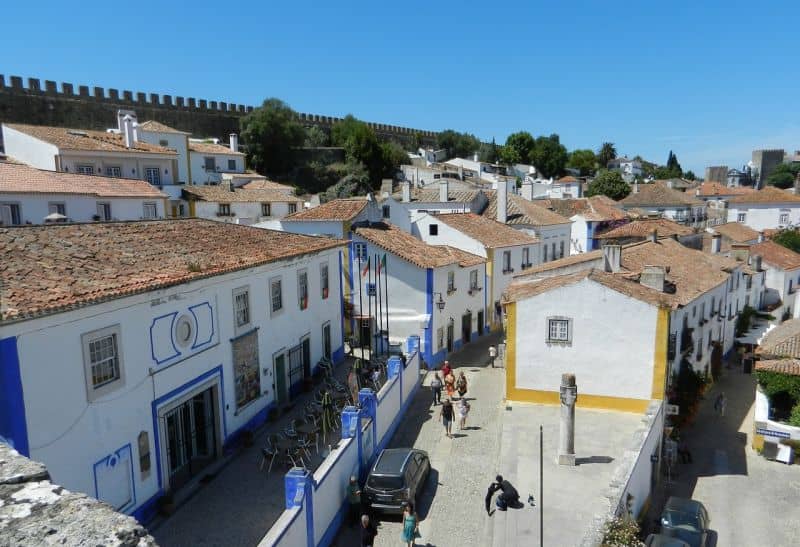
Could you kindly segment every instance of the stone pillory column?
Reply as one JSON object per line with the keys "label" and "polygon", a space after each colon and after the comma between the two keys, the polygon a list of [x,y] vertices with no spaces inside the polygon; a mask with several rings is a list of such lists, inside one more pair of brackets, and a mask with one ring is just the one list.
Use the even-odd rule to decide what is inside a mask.
{"label": "stone pillory column", "polygon": [[577,399],[577,389],[575,375],[571,373],[566,373],[562,375],[560,391],[561,410],[558,461],[559,465],[575,466],[574,436],[575,414],[575,406]]}

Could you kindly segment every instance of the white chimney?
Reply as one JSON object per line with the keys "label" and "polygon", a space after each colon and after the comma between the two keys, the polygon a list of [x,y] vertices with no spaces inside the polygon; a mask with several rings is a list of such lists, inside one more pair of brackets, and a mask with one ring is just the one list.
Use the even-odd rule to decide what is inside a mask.
{"label": "white chimney", "polygon": [[661,292],[664,292],[665,277],[666,275],[664,267],[661,266],[645,265],[640,275],[640,279],[639,280],[640,284],[657,290]]}
{"label": "white chimney", "polygon": [[441,178],[439,185],[439,202],[448,202],[448,180],[445,178]]}
{"label": "white chimney", "polygon": [[401,186],[402,190],[402,203],[409,203],[411,200],[411,193],[410,182],[404,181]]}
{"label": "white chimney", "polygon": [[119,133],[124,134],[124,126],[123,121],[125,116],[129,116],[134,122],[138,121],[135,111],[131,110],[126,110],[122,109],[117,112],[118,127]]}
{"label": "white chimney", "polygon": [[533,182],[527,179],[522,182],[521,189],[521,196],[525,199],[530,201],[533,200]]}
{"label": "white chimney", "polygon": [[760,243],[764,242],[765,238],[764,232],[759,230],[757,242]]}
{"label": "white chimney", "polygon": [[606,272],[615,273],[619,272],[621,265],[621,245],[615,244],[607,244],[603,246],[604,270]]}
{"label": "white chimney", "polygon": [[634,184],[633,189],[633,193],[635,194],[639,192],[639,185],[638,181],[635,181]]}
{"label": "white chimney", "polygon": [[476,151],[473,156],[473,161],[475,162],[479,162],[479,155]]}
{"label": "white chimney", "polygon": [[132,123],[132,128],[133,142],[135,143],[139,141],[138,130],[138,123],[135,119]]}
{"label": "white chimney", "polygon": [[762,257],[759,255],[751,255],[751,266],[753,270],[757,272],[761,271],[762,267]]}
{"label": "white chimney", "polygon": [[507,222],[507,206],[508,196],[505,184],[501,185],[498,185],[498,189],[496,190],[497,200],[496,198],[497,214],[497,221],[504,224]]}
{"label": "white chimney", "polygon": [[657,229],[654,228],[650,233],[649,232],[648,239],[649,241],[654,243],[656,242],[658,238]]}
{"label": "white chimney", "polygon": [[711,242],[711,254],[719,254],[721,250],[721,234],[716,233],[712,235]]}
{"label": "white chimney", "polygon": [[239,149],[238,142],[238,135],[232,132],[229,136],[230,150],[233,152],[239,152],[238,147]]}
{"label": "white chimney", "polygon": [[134,146],[135,142],[133,126],[133,120],[130,115],[125,115],[122,120],[122,126],[121,131],[122,131],[126,148],[131,148]]}
{"label": "white chimney", "polygon": [[670,180],[667,180],[667,187],[671,189],[672,189],[674,185],[674,181],[672,179],[668,179]]}

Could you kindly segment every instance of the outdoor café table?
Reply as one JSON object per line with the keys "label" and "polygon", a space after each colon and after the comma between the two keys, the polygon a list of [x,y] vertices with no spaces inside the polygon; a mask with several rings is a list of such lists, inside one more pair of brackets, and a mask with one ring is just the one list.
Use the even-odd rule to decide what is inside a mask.
{"label": "outdoor caf\u00e9 table", "polygon": [[318,453],[319,451],[318,438],[318,434],[320,430],[320,427],[313,424],[304,423],[296,426],[294,430],[300,434],[307,436],[310,435],[314,435],[315,445]]}

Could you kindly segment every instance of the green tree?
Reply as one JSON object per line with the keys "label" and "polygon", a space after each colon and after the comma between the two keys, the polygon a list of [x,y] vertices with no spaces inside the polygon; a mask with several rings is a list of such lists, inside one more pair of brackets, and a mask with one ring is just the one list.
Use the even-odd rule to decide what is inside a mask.
{"label": "green tree", "polygon": [[505,165],[513,165],[519,163],[523,161],[518,152],[516,148],[506,146],[502,146],[498,153],[498,162]]}
{"label": "green tree", "polygon": [[618,171],[601,171],[589,185],[587,192],[588,197],[599,195],[604,195],[612,199],[617,200],[625,198],[631,191],[630,184],[626,183]]}
{"label": "green tree", "polygon": [[479,149],[479,157],[480,161],[495,164],[499,159],[499,150],[494,138],[493,138],[491,143],[487,144],[482,142]]}
{"label": "green tree", "polygon": [[537,143],[533,136],[524,130],[519,132],[513,133],[506,138],[505,148],[512,149],[517,153],[506,152],[509,156],[519,158],[518,163],[532,163],[533,153]]}
{"label": "green tree", "polygon": [[329,146],[330,142],[328,134],[321,128],[318,126],[314,125],[306,128],[305,145],[307,147],[324,147]]}
{"label": "green tree", "polygon": [[271,98],[264,101],[262,106],[243,117],[240,122],[242,139],[247,143],[247,155],[248,165],[260,173],[270,176],[282,177],[289,173],[295,163],[295,150],[304,144],[306,132],[300,123],[296,112],[280,99]]}
{"label": "green tree", "polygon": [[328,167],[333,175],[339,177],[336,183],[325,190],[320,196],[320,201],[324,203],[336,199],[364,195],[372,189],[369,172],[362,163],[349,161],[345,164],[334,164]]}
{"label": "green tree", "polygon": [[689,170],[683,173],[683,178],[693,181],[697,180],[697,178],[693,171]]}
{"label": "green tree", "polygon": [[594,152],[590,149],[579,149],[570,152],[566,166],[568,167],[579,170],[582,176],[587,176],[593,174],[596,168],[597,158]]}
{"label": "green tree", "polygon": [[597,159],[601,169],[607,168],[609,162],[617,157],[617,152],[614,143],[608,142],[604,142],[599,149],[597,155]]}
{"label": "green tree", "polygon": [[535,141],[535,146],[530,156],[529,161],[543,177],[554,177],[562,175],[568,159],[568,154],[566,149],[560,142],[560,137],[556,134],[552,134],[548,137],[540,136]]}
{"label": "green tree", "polygon": [[659,166],[654,169],[653,175],[656,179],[663,180],[673,178],[680,178],[682,174],[681,170],[672,169],[668,167],[664,166]]}
{"label": "green tree", "polygon": [[683,172],[675,154],[670,149],[667,162],[666,167],[669,171],[673,173],[678,173],[670,177],[664,177],[667,178],[671,178],[675,177],[677,178],[682,177]]}
{"label": "green tree", "polygon": [[481,142],[473,135],[466,133],[460,133],[448,128],[437,135],[437,148],[447,150],[447,158],[460,157],[470,157],[479,150]]}
{"label": "green tree", "polygon": [[783,229],[772,237],[772,241],[789,249],[797,253],[800,253],[800,232],[792,229]]}
{"label": "green tree", "polygon": [[381,178],[393,178],[400,165],[406,164],[410,164],[410,160],[407,153],[401,145],[393,141],[380,143],[382,162],[382,169]]}
{"label": "green tree", "polygon": [[800,170],[800,164],[779,164],[766,179],[766,184],[785,189],[793,187],[795,181],[798,173]]}
{"label": "green tree", "polygon": [[348,114],[344,119],[334,125],[331,131],[331,141],[333,145],[344,148],[347,163],[361,163],[367,170],[370,180],[375,188],[379,184],[385,170],[384,161],[384,153],[373,130],[365,123]]}

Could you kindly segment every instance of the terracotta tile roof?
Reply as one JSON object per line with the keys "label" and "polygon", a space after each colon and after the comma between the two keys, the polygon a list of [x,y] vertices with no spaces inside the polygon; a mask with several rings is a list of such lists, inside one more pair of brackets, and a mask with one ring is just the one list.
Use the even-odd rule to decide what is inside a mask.
{"label": "terracotta tile roof", "polygon": [[324,203],[319,206],[297,212],[286,217],[281,221],[348,221],[352,220],[360,213],[364,210],[368,203],[365,198],[351,198],[349,199],[337,199]]}
{"label": "terracotta tile roof", "polygon": [[765,242],[755,244],[750,247],[750,255],[758,255],[762,257],[763,262],[777,267],[784,270],[791,270],[800,268],[800,255],[789,249],[772,241],[763,241]]}
{"label": "terracotta tile roof", "polygon": [[688,194],[668,187],[664,182],[657,181],[650,184],[638,184],[638,193],[631,193],[625,198],[619,201],[620,205],[626,208],[631,207],[646,207],[650,206],[667,207],[671,206],[684,207],[694,206],[696,207],[704,205],[704,202],[695,198]]}
{"label": "terracotta tile roof", "polygon": [[539,242],[537,238],[491,219],[470,213],[452,213],[448,214],[438,214],[435,218],[453,228],[478,241],[487,248],[493,248],[535,244]]}
{"label": "terracotta tile roof", "polygon": [[737,196],[729,200],[729,203],[743,204],[756,203],[795,203],[800,202],[800,196],[796,195],[785,190],[780,189],[773,186],[768,186],[760,190],[743,195]]}
{"label": "terracotta tile roof", "polygon": [[628,214],[617,207],[617,202],[605,196],[595,196],[588,198],[562,199],[550,199],[536,200],[536,203],[541,205],[566,218],[570,218],[576,215],[580,215],[591,221],[601,221],[620,220],[629,218]]}
{"label": "terracotta tile roof", "polygon": [[567,175],[556,180],[556,182],[561,183],[570,183],[579,182],[579,181],[576,177],[569,175]]}
{"label": "terracotta tile roof", "polygon": [[267,180],[266,178],[261,180],[254,180],[243,185],[243,188],[248,189],[265,189],[281,191],[287,193],[294,194],[295,190],[293,186]]}
{"label": "terracotta tile roof", "polygon": [[779,360],[765,360],[757,361],[755,365],[755,371],[761,371],[773,372],[795,376],[800,376],[800,360],[796,359],[781,359]]}
{"label": "terracotta tile roof", "polygon": [[729,222],[727,223],[711,227],[713,231],[736,243],[745,243],[758,240],[759,232],[742,223],[734,222]]}
{"label": "terracotta tile roof", "polygon": [[[603,255],[602,249],[571,255],[560,259],[540,264],[528,269],[521,273],[514,276],[516,278],[520,278],[533,277],[541,273],[560,269],[566,267],[597,261],[602,259]],[[588,269],[592,265],[586,265]]]}
{"label": "terracotta tile roof", "polygon": [[639,219],[596,235],[595,239],[645,238],[655,230],[658,237],[685,236],[694,234],[696,230],[667,219],[659,218],[657,219]]}
{"label": "terracotta tile roof", "polygon": [[[550,210],[543,206],[513,194],[508,194],[507,209],[507,224],[511,225],[532,226],[557,225],[560,224],[571,224],[570,220]],[[496,190],[484,192],[489,199],[488,205],[481,214],[485,217],[496,219],[497,215]]]}
{"label": "terracotta tile roof", "polygon": [[174,150],[137,140],[130,149],[125,146],[124,138],[121,134],[90,130],[73,129],[58,127],[41,126],[18,124],[2,124],[8,127],[54,145],[63,150],[115,152],[128,153],[154,153],[172,156],[178,155]]}
{"label": "terracotta tile roof", "polygon": [[0,248],[4,250],[0,268],[0,321],[19,320],[63,311],[76,307],[150,291],[344,245],[346,241],[294,234],[198,219],[78,224],[0,228]]}
{"label": "terracotta tile roof", "polygon": [[375,223],[368,226],[362,226],[354,228],[354,232],[365,239],[401,258],[421,268],[437,268],[453,264],[457,264],[462,267],[470,267],[486,262],[485,258],[458,249],[450,246],[434,246],[426,243],[397,227],[387,223]]}
{"label": "terracotta tile roof", "polygon": [[218,144],[214,144],[213,142],[195,142],[189,141],[189,151],[192,152],[207,154],[214,154],[229,155],[244,156],[244,154],[240,152],[234,152],[229,147]]}
{"label": "terracotta tile roof", "polygon": [[[440,203],[440,197],[438,184],[432,184],[435,188],[426,187],[412,189],[410,198],[412,202],[435,203]],[[448,194],[448,202],[466,203],[470,203],[476,199],[482,190],[460,190],[449,187]],[[397,201],[402,201],[402,192],[397,192],[391,195]]]}
{"label": "terracotta tile roof", "polygon": [[86,195],[109,198],[113,197],[122,198],[143,198],[160,199],[169,197],[144,180],[128,179],[58,172],[37,169],[23,164],[0,162],[0,194],[11,193],[60,194],[73,194]]}
{"label": "terracotta tile roof", "polygon": [[800,358],[800,319],[790,319],[773,328],[766,333],[756,351],[756,353],[765,357],[774,358]]}
{"label": "terracotta tile roof", "polygon": [[698,196],[706,197],[723,196],[734,196],[751,194],[755,191],[752,188],[742,187],[728,187],[725,185],[718,182],[703,182],[698,188]]}
{"label": "terracotta tile roof", "polygon": [[157,121],[153,120],[149,120],[143,122],[138,125],[139,129],[151,132],[167,133],[171,133],[187,135],[191,134],[191,133],[178,130]]}
{"label": "terracotta tile roof", "polygon": [[210,202],[232,203],[251,202],[283,202],[302,203],[302,199],[277,190],[263,189],[236,188],[233,192],[223,186],[207,186],[185,186],[182,191],[184,198]]}

